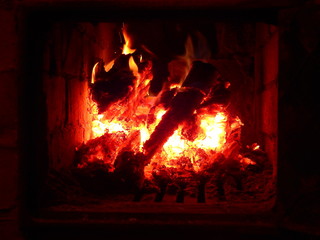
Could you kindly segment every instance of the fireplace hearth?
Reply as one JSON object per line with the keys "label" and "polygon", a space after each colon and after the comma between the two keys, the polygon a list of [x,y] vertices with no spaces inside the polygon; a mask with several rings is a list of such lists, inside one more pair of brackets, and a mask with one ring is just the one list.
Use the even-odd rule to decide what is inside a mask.
{"label": "fireplace hearth", "polygon": [[[298,147],[297,136],[289,132],[296,128],[298,136],[305,132],[295,125],[316,117],[312,111],[306,111],[317,107],[308,87],[293,83],[291,71],[300,56],[305,56],[310,65],[302,65],[300,74],[315,80],[318,46],[312,43],[318,39],[311,28],[304,31],[312,36],[303,38],[299,31],[303,31],[299,24],[307,24],[302,20],[295,22],[294,12],[317,17],[316,11],[305,7],[304,11],[274,7],[253,8],[181,7],[98,5],[81,3],[74,9],[74,5],[30,6],[21,12],[24,20],[20,122],[21,162],[23,170],[23,204],[21,214],[22,226],[27,236],[33,239],[73,238],[132,237],[159,239],[183,236],[203,237],[215,233],[218,239],[251,239],[289,236],[299,222],[286,222],[296,204],[290,205],[290,193],[296,192],[290,182],[316,186],[316,175],[310,167],[301,167],[302,174],[306,180],[294,180],[301,164],[296,160],[290,161],[297,158],[290,146]],[[313,221],[304,228],[311,232],[316,228]],[[294,33],[300,36],[299,43],[294,43]],[[296,106],[306,119],[295,112]],[[301,94],[301,101],[295,100],[297,93]],[[296,196],[296,203],[305,201]],[[312,151],[305,153],[310,160]],[[305,156],[299,149],[299,157]],[[305,101],[310,105],[304,109]],[[294,46],[301,46],[300,52]]]}

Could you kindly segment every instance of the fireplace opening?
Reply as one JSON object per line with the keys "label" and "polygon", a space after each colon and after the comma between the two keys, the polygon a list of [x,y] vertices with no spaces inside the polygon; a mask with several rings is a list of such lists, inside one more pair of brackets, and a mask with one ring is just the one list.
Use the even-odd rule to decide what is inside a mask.
{"label": "fireplace opening", "polygon": [[123,212],[134,214],[147,213],[158,213],[230,214],[252,214],[268,212],[273,206],[276,196],[277,162],[277,114],[278,26],[273,22],[256,16],[249,18],[236,16],[219,18],[166,19],[161,18],[139,19],[84,20],[56,19],[37,24],[40,29],[45,25],[45,31],[31,31],[35,36],[29,39],[34,62],[27,64],[30,82],[27,89],[34,95],[26,100],[37,107],[25,114],[32,120],[26,122],[25,133],[31,132],[28,153],[31,160],[29,168],[33,175],[28,178],[34,198],[29,200],[39,216],[51,218],[65,218],[75,214],[92,213],[91,217],[105,218],[107,214]]}

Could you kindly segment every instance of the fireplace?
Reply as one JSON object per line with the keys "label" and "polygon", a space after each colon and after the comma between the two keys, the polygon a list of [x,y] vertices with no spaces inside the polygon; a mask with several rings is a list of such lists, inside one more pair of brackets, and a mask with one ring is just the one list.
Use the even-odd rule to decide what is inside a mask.
{"label": "fireplace", "polygon": [[[142,232],[149,238],[163,238],[171,234],[199,236],[214,232],[220,237],[230,238],[245,233],[246,237],[252,237],[257,233],[269,236],[276,232],[279,191],[279,164],[278,124],[282,121],[278,103],[279,83],[279,35],[283,29],[279,23],[279,9],[270,8],[254,9],[178,8],[138,8],[106,5],[94,6],[84,4],[76,7],[58,6],[49,9],[45,7],[33,7],[25,11],[25,41],[23,57],[23,75],[21,123],[22,152],[26,190],[23,217],[28,234],[41,238],[48,230],[54,239],[67,229],[66,237],[87,237],[93,234],[102,236],[106,233],[116,237],[127,237],[131,234],[138,235]],[[202,133],[212,127],[215,133],[209,140],[209,149],[203,146],[211,133]],[[178,134],[178,143],[169,140],[175,138]],[[231,228],[236,232],[226,233]],[[212,119],[208,123],[204,118]]]}

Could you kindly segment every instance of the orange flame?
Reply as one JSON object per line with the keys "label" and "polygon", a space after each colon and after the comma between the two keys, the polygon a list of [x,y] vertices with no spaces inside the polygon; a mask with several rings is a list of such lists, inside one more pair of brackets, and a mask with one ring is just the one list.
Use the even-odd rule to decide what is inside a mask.
{"label": "orange flame", "polygon": [[129,46],[131,46],[131,41],[129,36],[127,32],[126,25],[124,25],[122,33],[123,33],[124,40],[123,51],[122,49],[122,54],[126,55],[131,54],[135,52],[135,49],[133,49]]}

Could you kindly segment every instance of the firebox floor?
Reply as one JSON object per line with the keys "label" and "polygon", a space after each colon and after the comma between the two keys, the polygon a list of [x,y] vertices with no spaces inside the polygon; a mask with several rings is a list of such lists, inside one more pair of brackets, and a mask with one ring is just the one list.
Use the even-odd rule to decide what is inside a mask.
{"label": "firebox floor", "polygon": [[[58,229],[72,226],[78,234],[80,239],[87,239],[77,232],[81,231],[86,231],[90,233],[90,240],[93,232],[106,232],[101,235],[116,236],[110,239],[182,239],[190,236],[205,237],[209,234],[214,234],[215,236],[220,233],[222,237],[217,239],[234,239],[235,235],[238,239],[267,239],[260,237],[269,234],[274,234],[276,227],[276,214],[272,209],[273,205],[273,201],[261,202],[231,202],[227,201],[215,202],[197,203],[194,198],[185,197],[185,203],[175,203],[175,196],[168,196],[161,202],[147,201],[147,197],[139,202],[128,201],[123,196],[116,199],[93,200],[96,201],[83,205],[63,204],[49,207],[42,209],[41,216],[33,220],[37,226],[44,228],[46,233],[50,230],[54,233]],[[248,233],[256,233],[253,238],[247,238]],[[239,238],[242,233],[246,233],[244,238]],[[148,235],[146,231],[150,232]]]}
{"label": "firebox floor", "polygon": [[274,200],[270,199],[267,201],[253,201],[248,202],[238,200],[228,201],[217,201],[214,199],[209,199],[204,203],[198,203],[195,197],[186,196],[183,203],[179,203],[175,202],[176,198],[172,195],[165,196],[162,202],[154,202],[153,194],[149,196],[146,196],[138,202],[132,201],[132,196],[114,196],[109,198],[100,198],[91,199],[91,202],[87,200],[81,204],[74,204],[70,203],[57,205],[48,207],[42,209],[42,217],[48,219],[60,219],[86,221],[124,221],[133,222],[146,221],[165,218],[168,221],[173,218],[176,223],[178,215],[181,222],[188,221],[189,217],[194,221],[211,221],[215,219],[220,221],[235,222],[245,222],[252,221],[256,223],[265,224],[274,219],[272,209],[274,205]]}
{"label": "firebox floor", "polygon": [[[276,197],[275,184],[271,177],[271,174],[261,173],[253,174],[244,180],[242,189],[238,190],[234,183],[226,181],[224,185],[224,194],[219,193],[215,184],[207,183],[202,199],[204,202],[199,201],[200,194],[197,188],[191,184],[185,188],[182,198],[177,188],[168,187],[166,191],[161,198],[161,202],[156,202],[158,191],[153,188],[145,188],[143,192],[139,194],[131,192],[121,193],[108,192],[104,189],[111,186],[102,184],[108,181],[98,180],[86,185],[86,188],[71,177],[68,171],[67,174],[60,174],[53,175],[52,180],[47,186],[50,191],[44,191],[43,197],[45,202],[42,206],[41,211],[41,219],[45,219],[49,220],[62,219],[82,222],[83,221],[98,221],[116,223],[123,222],[130,223],[143,223],[148,224],[158,222],[180,222],[188,224],[190,222],[209,223],[226,221],[226,223],[235,222],[239,224],[251,222],[265,224],[269,222],[274,222],[273,209]],[[182,202],[177,202],[177,200],[182,200]]]}

